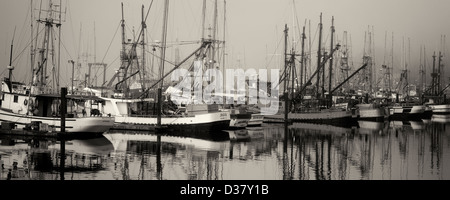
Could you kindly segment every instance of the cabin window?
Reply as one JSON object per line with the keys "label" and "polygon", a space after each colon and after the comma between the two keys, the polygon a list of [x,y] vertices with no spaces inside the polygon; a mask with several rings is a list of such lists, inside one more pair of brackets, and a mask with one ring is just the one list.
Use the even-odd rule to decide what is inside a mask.
{"label": "cabin window", "polygon": [[18,103],[18,96],[16,95],[14,95],[14,100],[13,101],[14,103]]}

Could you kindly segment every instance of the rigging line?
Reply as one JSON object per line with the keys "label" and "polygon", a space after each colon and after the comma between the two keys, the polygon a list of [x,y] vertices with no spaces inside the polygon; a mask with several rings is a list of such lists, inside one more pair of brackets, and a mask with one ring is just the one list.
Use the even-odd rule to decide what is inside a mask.
{"label": "rigging line", "polygon": [[[24,33],[27,31],[21,31],[21,35],[19,35],[19,42],[17,46],[21,46],[23,41],[25,40],[21,39],[22,38],[26,37],[23,35],[28,33]],[[25,20],[21,30],[25,30],[25,26],[30,25],[26,22],[28,21],[26,20]],[[29,9],[27,9],[27,15],[26,13],[25,19],[27,19],[29,16]],[[14,32],[15,34],[15,31]],[[14,39],[14,36],[13,37]]]}
{"label": "rigging line", "polygon": [[[112,66],[114,66],[112,65],[116,63],[115,62],[121,57],[119,56],[117,56],[111,63],[111,64],[107,65],[106,68],[107,69]],[[103,73],[102,71],[100,75],[104,74]]]}
{"label": "rigging line", "polygon": [[280,41],[279,41],[277,46],[274,51],[274,52],[271,57],[269,61],[267,62],[265,67],[267,68],[269,65],[269,63],[271,63],[273,59],[276,54],[277,51],[280,46],[281,42],[284,38],[285,37],[280,37]]}
{"label": "rigging line", "polygon": [[104,56],[102,59],[101,63],[103,63],[105,58],[108,53],[113,41],[114,40],[119,29],[121,24],[121,22],[119,22],[118,26],[110,43]]}
{"label": "rigging line", "polygon": [[5,68],[0,75],[1,77],[5,72],[7,70],[9,69]]}
{"label": "rigging line", "polygon": [[[131,49],[130,52],[136,52],[136,49],[138,41],[140,40],[141,34],[138,34],[137,40],[133,41],[133,44]],[[127,69],[131,66],[132,62],[129,62],[126,68]],[[139,31],[137,32],[141,33],[143,28],[142,26],[141,26]],[[129,28],[128,26],[125,27]],[[134,34],[133,37],[135,37]],[[150,7],[149,8],[150,10]]]}
{"label": "rigging line", "polygon": [[[154,54],[149,50],[146,49],[146,52],[149,53],[159,59],[163,59],[159,56]],[[171,62],[166,59],[164,59],[165,63],[172,64],[170,65],[177,66],[177,64]]]}
{"label": "rigging line", "polygon": [[59,38],[61,42],[61,44],[66,51],[67,54],[72,61],[73,59],[66,47],[60,38]]}
{"label": "rigging line", "polygon": [[[190,3],[187,3],[187,7],[190,9],[182,9],[184,10],[188,10],[191,12],[188,14],[192,15],[188,17],[186,13],[188,12],[183,12],[184,18],[185,20],[190,19],[194,20],[193,21],[192,23],[193,25],[191,30],[189,30],[189,35],[193,34],[191,33],[198,30],[199,29],[193,27],[200,27],[201,25],[195,20],[198,18],[193,15],[194,12],[193,11]],[[186,6],[184,5],[180,5],[184,8],[186,8]],[[188,21],[185,22],[188,23]]]}
{"label": "rigging line", "polygon": [[[73,25],[73,23],[70,23],[73,21],[72,18],[70,7],[71,7],[69,4],[70,1],[65,2],[67,3],[66,8],[69,7],[68,12],[67,10],[69,17],[69,22],[72,34],[72,40],[75,41],[76,41],[75,38],[75,34],[73,33],[75,33]],[[74,52],[77,48],[78,50],[78,47],[76,43],[72,46],[74,46]]]}
{"label": "rigging line", "polygon": [[328,40],[330,37],[330,33],[328,33],[327,36],[326,36],[324,41],[323,42],[323,48],[326,49],[326,45]]}
{"label": "rigging line", "polygon": [[205,48],[205,43],[202,44],[202,45],[187,57],[182,61],[178,64],[171,70],[162,77],[155,83],[151,86],[149,87],[143,92],[142,93],[140,97],[144,96],[143,95],[143,94],[148,93],[150,89],[151,89],[166,78],[167,76],[180,67],[181,67],[181,65],[204,48]]}
{"label": "rigging line", "polygon": [[37,35],[39,35],[39,33],[41,33],[44,29],[45,28],[41,29],[42,30],[38,32],[38,33],[34,39],[29,42],[24,48],[21,52],[20,50],[20,53],[11,61],[13,62],[17,61],[15,60],[18,59],[25,50],[30,46],[32,41],[37,38]]}
{"label": "rigging line", "polygon": [[150,12],[151,6],[152,8],[153,1],[154,0],[152,0],[150,4],[145,18],[144,22],[146,22],[149,14]]}
{"label": "rigging line", "polygon": [[[143,28],[141,23],[140,26],[138,28],[139,31],[138,31],[135,33],[139,33],[137,38],[136,41],[132,41],[135,43],[137,43],[140,39],[142,30]],[[153,3],[153,0],[152,1],[148,9],[146,17],[144,21],[145,23],[147,20],[147,18],[150,12],[151,7]],[[127,25],[126,26],[129,30],[129,26]],[[135,35],[132,36],[135,37]],[[136,48],[136,46],[133,47]]]}
{"label": "rigging line", "polygon": [[[298,34],[299,34],[303,33],[301,32],[299,22],[297,13],[294,13],[295,17],[295,19],[297,26],[298,30]],[[293,0],[293,7],[294,11],[298,9],[296,9],[295,1],[296,0]],[[295,46],[295,49],[297,49],[296,47],[300,45],[301,42],[297,42],[297,46]],[[299,39],[302,37],[296,38],[295,37],[295,32],[294,35],[294,39]]]}
{"label": "rigging line", "polygon": [[151,35],[151,33],[150,35],[147,27],[146,32],[145,36],[146,36],[145,40],[148,41],[154,41],[154,39]]}

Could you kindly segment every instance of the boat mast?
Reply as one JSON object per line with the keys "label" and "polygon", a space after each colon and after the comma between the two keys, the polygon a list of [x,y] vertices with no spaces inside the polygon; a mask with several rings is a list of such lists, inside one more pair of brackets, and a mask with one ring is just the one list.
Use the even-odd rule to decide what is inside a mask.
{"label": "boat mast", "polygon": [[288,78],[287,74],[288,72],[287,67],[288,63],[287,58],[287,47],[288,29],[287,24],[285,24],[285,28],[284,32],[285,36],[285,40],[284,57],[284,68],[285,73],[284,82],[284,94],[285,106],[284,104],[285,112],[285,122],[287,122],[289,109],[289,105],[288,86]]}
{"label": "boat mast", "polygon": [[205,37],[204,38],[205,30],[205,23],[206,7],[206,0],[203,0],[202,16],[202,36],[201,38],[202,42],[204,41]]}
{"label": "boat mast", "polygon": [[435,67],[436,59],[436,54],[434,51],[432,58],[433,56],[433,60],[432,75],[432,94],[435,95],[436,95],[437,91],[436,90],[436,81],[437,77],[436,77],[437,75]]}
{"label": "boat mast", "polygon": [[216,40],[217,26],[218,8],[217,10],[218,5],[216,4],[218,4],[217,0],[215,0],[214,3],[214,13],[213,26],[212,41],[213,43],[211,47],[212,47],[211,55],[211,59],[209,69],[213,69],[214,68],[215,58],[216,51],[218,43]]}
{"label": "boat mast", "polygon": [[[62,20],[61,17],[61,11],[54,10],[53,7],[62,6],[60,5],[54,5],[52,1],[50,0],[48,6],[48,10],[39,9],[39,17],[37,21],[39,23],[45,24],[44,37],[42,41],[42,47],[39,51],[40,56],[40,60],[38,63],[38,67],[33,75],[37,76],[38,81],[37,85],[39,92],[50,92],[46,91],[44,87],[48,87],[47,80],[47,70],[48,62],[51,62],[52,66],[52,83],[51,92],[60,93],[56,87],[58,84],[58,73],[59,73],[55,67],[54,41],[54,36],[52,27],[55,25],[60,29]],[[41,19],[41,12],[43,11],[47,12],[47,16]],[[52,17],[59,12],[59,19]],[[49,54],[53,57],[49,60]],[[59,48],[58,50],[58,57],[59,55]],[[48,47],[51,45],[51,49]],[[42,1],[41,4],[42,7]]]}
{"label": "boat mast", "polygon": [[[328,107],[329,109],[332,105],[332,96],[331,92],[332,88],[332,74],[333,56],[331,53],[330,57],[329,66],[329,86],[328,93],[329,91],[328,100]],[[333,44],[333,39],[335,30],[334,23],[334,15],[332,18],[331,35],[331,39],[330,44],[331,42],[330,49],[330,54],[334,47]]]}
{"label": "boat mast", "polygon": [[[226,50],[226,18],[226,0],[224,0],[224,16],[223,33],[223,56],[222,69],[222,73],[225,74],[225,70],[226,56],[227,55]],[[225,75],[224,77],[223,75],[222,92],[225,87]],[[225,105],[225,100],[226,99],[223,99],[224,101],[223,101]]]}
{"label": "boat mast", "polygon": [[60,84],[59,80],[60,72],[61,58],[60,54],[61,40],[61,28],[62,14],[61,9],[62,5],[62,1],[60,0],[59,5],[59,17],[60,23],[58,24],[56,24],[56,26],[58,29],[58,65],[55,79],[56,81],[56,88],[54,88],[54,91],[58,92],[57,93],[61,90],[59,90]]}
{"label": "boat mast", "polygon": [[[167,28],[168,18],[169,0],[165,0],[164,5],[163,25],[162,30],[162,37],[161,50],[160,69],[160,78],[163,79],[164,73],[165,54],[166,46]],[[162,102],[162,89],[164,84],[164,80],[162,80],[158,89],[158,104],[157,123],[158,127],[161,126],[161,122]]]}
{"label": "boat mast", "polygon": [[[292,50],[290,60],[289,59],[290,74],[289,74],[291,78],[291,99],[293,100],[295,96],[295,86],[296,74],[295,59],[295,55],[296,57],[294,46],[292,46]],[[292,105],[291,105],[289,106],[294,106]],[[290,110],[292,109],[291,107]]]}
{"label": "boat mast", "polygon": [[439,51],[438,64],[438,71],[437,76],[438,74],[437,79],[438,77],[437,84],[437,92],[440,92],[441,90],[441,66],[442,68],[441,63],[442,59],[443,55],[442,57],[442,53],[443,52]]}
{"label": "boat mast", "polygon": [[423,47],[423,77],[424,75],[423,85],[422,92],[425,92],[426,88],[426,81],[427,83],[426,76],[426,49],[424,45]]}
{"label": "boat mast", "polygon": [[389,93],[392,97],[392,89],[393,83],[391,82],[393,82],[392,78],[394,70],[394,34],[392,31],[391,51],[391,66],[389,80]]}
{"label": "boat mast", "polygon": [[145,68],[145,31],[147,27],[146,24],[144,17],[144,5],[142,5],[142,27],[141,32],[142,38],[141,42],[142,48],[142,65],[143,75],[142,88],[145,88],[145,82],[146,77]]}
{"label": "boat mast", "polygon": [[[122,81],[124,81],[122,87],[124,91],[122,91],[125,95],[127,92],[126,93],[127,88],[125,80],[124,82],[126,75],[126,71],[125,60],[127,59],[126,52],[126,47],[125,28],[125,23],[124,16],[123,3],[121,3],[122,18],[121,22],[122,34],[122,50],[121,55],[120,57],[122,62],[121,63],[122,66],[121,67],[122,71],[123,79]],[[118,77],[118,82],[121,82],[120,79],[120,77]]]}
{"label": "boat mast", "polygon": [[317,55],[318,53],[317,68],[319,69],[318,73],[316,86],[317,90],[317,99],[321,98],[321,93],[319,92],[320,82],[320,76],[321,56],[322,58],[321,52],[322,34],[322,12],[320,15],[319,32],[318,50]]}
{"label": "boat mast", "polygon": [[422,93],[423,89],[422,88],[424,87],[423,80],[424,80],[423,67],[422,61],[423,53],[422,45],[420,45],[420,51],[419,62],[419,66],[420,82],[420,86],[419,84],[420,89],[420,93]]}
{"label": "boat mast", "polygon": [[302,34],[301,51],[301,58],[300,65],[301,63],[300,70],[300,88],[301,88],[304,82],[305,80],[306,82],[306,75],[305,62],[304,64],[305,60],[304,58],[305,54],[304,47],[305,49],[305,41],[306,37],[305,32],[305,26],[303,26]]}
{"label": "boat mast", "polygon": [[10,53],[9,66],[7,67],[9,71],[9,73],[8,80],[9,78],[8,84],[10,92],[11,94],[12,92],[12,70],[14,70],[14,67],[12,66],[12,62],[13,46],[14,40],[16,28],[14,30],[13,37],[11,43]]}
{"label": "boat mast", "polygon": [[[34,48],[34,44],[33,46],[34,40],[34,29],[33,22],[34,18],[33,13],[33,0],[31,0],[30,3],[30,9],[31,13],[30,17],[31,35],[30,50],[31,68],[31,72],[33,72],[34,66],[35,57]],[[33,83],[33,75],[32,73],[31,79],[31,83]]]}

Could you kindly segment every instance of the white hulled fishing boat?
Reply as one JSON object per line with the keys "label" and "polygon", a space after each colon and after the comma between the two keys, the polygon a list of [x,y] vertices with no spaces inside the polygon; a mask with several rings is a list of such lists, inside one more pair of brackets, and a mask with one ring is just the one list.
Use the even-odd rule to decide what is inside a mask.
{"label": "white hulled fishing boat", "polygon": [[[44,24],[43,30],[34,35],[30,44],[37,43],[38,40],[42,39],[42,46],[39,47],[31,45],[31,57],[32,79],[29,84],[12,81],[12,74],[14,69],[12,61],[12,56],[10,54],[9,76],[4,78],[1,88],[0,113],[0,121],[2,121],[2,129],[7,129],[24,128],[32,131],[47,132],[51,131],[56,132],[61,132],[62,112],[62,97],[59,90],[59,66],[58,68],[60,54],[59,49],[54,47],[54,43],[62,38],[55,39],[56,30],[53,25],[60,29],[62,24],[61,16],[54,13],[61,13],[61,6],[50,1],[45,5],[41,1],[41,7],[47,7],[48,9],[41,9],[36,20],[37,24]],[[101,112],[102,108],[100,99],[87,95],[64,95],[67,100],[67,111],[71,111],[65,114],[65,132],[76,133],[102,133],[108,130],[114,124],[114,119],[110,117],[102,117]],[[14,39],[11,45],[11,54],[12,54]],[[31,22],[32,32],[34,22]],[[37,54],[39,59],[35,59]],[[78,111],[79,114],[74,114]]]}

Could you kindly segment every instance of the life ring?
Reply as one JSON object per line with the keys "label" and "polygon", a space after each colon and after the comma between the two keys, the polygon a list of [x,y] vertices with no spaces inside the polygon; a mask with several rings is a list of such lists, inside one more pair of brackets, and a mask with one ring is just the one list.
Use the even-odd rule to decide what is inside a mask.
{"label": "life ring", "polygon": [[26,98],[24,101],[24,102],[25,107],[28,103],[28,100]]}
{"label": "life ring", "polygon": [[34,107],[33,99],[30,99],[29,102],[29,107],[32,108]]}

